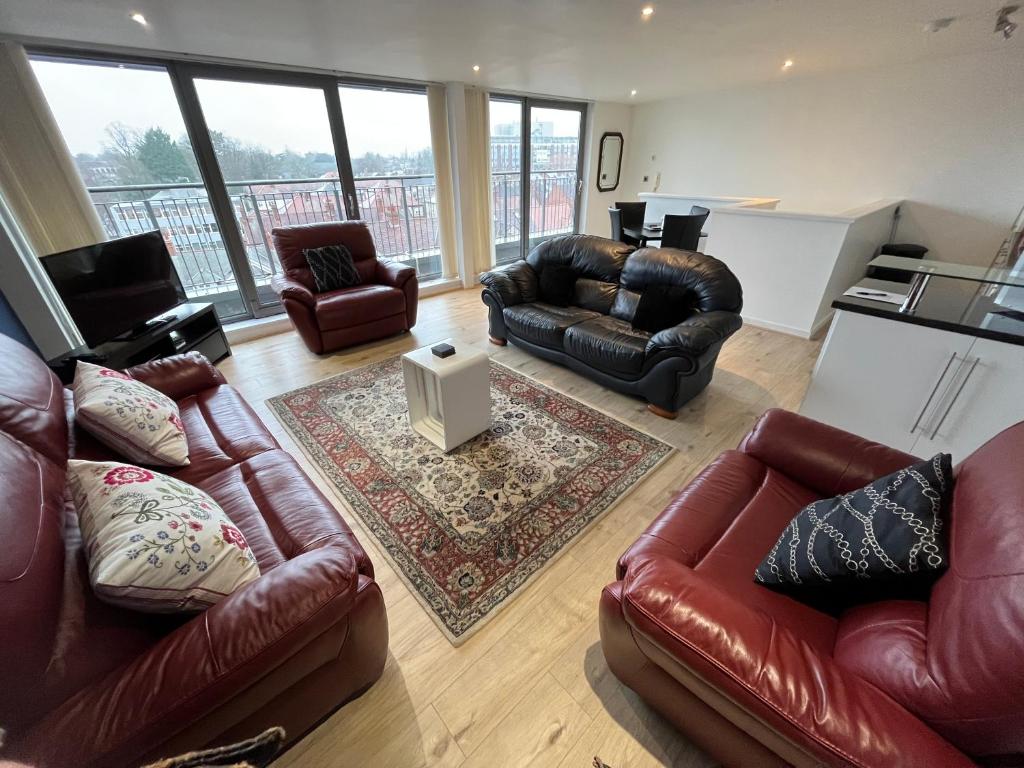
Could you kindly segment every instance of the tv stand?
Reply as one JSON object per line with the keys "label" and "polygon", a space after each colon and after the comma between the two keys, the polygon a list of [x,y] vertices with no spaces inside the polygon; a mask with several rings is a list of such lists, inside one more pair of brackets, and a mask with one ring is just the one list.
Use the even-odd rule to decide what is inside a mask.
{"label": "tv stand", "polygon": [[126,368],[153,360],[193,351],[199,351],[212,362],[216,362],[231,354],[225,334],[212,304],[208,303],[189,302],[177,306],[167,315],[160,316],[133,330],[126,335],[94,347],[81,346],[47,363],[65,385],[73,380],[75,367],[79,360],[114,369]]}
{"label": "tv stand", "polygon": [[132,341],[150,332],[175,321],[179,317],[175,314],[169,314],[148,320],[134,327],[128,332],[116,338],[115,341]]}

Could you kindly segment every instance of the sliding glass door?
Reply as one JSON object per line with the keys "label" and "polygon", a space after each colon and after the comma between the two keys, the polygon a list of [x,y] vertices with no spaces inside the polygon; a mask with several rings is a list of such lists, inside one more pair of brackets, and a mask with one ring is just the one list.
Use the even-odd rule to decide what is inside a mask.
{"label": "sliding glass door", "polygon": [[277,227],[347,219],[348,213],[344,203],[345,190],[339,172],[325,90],[316,84],[298,85],[249,80],[194,77],[193,82],[212,150],[228,199],[244,258],[239,267],[251,284],[254,314],[261,314],[266,307],[276,307],[277,299],[270,286],[270,278],[281,270],[272,241],[272,230]]}
{"label": "sliding glass door", "polygon": [[427,97],[423,88],[413,90],[373,84],[345,84],[338,88],[345,125],[359,215],[369,225],[379,255],[416,267],[420,280],[436,279],[442,275],[436,183]]}
{"label": "sliding glass door", "polygon": [[189,299],[213,302],[223,320],[243,317],[248,314],[221,230],[211,205],[168,70],[163,66],[124,61],[99,61],[51,56],[32,56],[32,67],[107,234],[111,240],[153,230],[161,231]]}
{"label": "sliding glass door", "polygon": [[491,167],[495,261],[499,266],[522,258],[536,245],[549,238],[578,231],[582,164],[581,140],[585,111],[584,105],[515,97],[493,96],[490,101]]}

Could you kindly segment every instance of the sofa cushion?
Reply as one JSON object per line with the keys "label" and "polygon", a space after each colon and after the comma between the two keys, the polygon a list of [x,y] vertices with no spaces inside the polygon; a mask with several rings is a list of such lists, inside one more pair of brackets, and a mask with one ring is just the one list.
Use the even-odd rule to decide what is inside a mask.
{"label": "sofa cushion", "polygon": [[650,334],[645,331],[635,329],[627,322],[608,316],[600,316],[572,326],[566,330],[564,338],[564,349],[571,356],[598,369],[615,374],[639,375],[643,367],[646,347]]}
{"label": "sofa cushion", "polygon": [[641,293],[647,286],[656,284],[677,286],[693,290],[697,297],[697,308],[702,312],[721,310],[739,313],[742,308],[742,291],[739,281],[723,262],[705,254],[668,248],[641,248],[629,257],[623,268],[620,282],[622,288]]}
{"label": "sofa cushion", "polygon": [[753,573],[758,582],[803,599],[868,599],[882,595],[893,597],[893,589],[917,588],[933,579],[949,564],[942,528],[952,488],[952,467],[950,454],[939,454],[929,461],[918,462],[849,493],[816,501],[801,510],[790,522]]}
{"label": "sofa cushion", "polygon": [[504,321],[509,331],[514,335],[526,341],[563,352],[563,340],[566,329],[578,323],[594,318],[599,317],[598,313],[578,307],[558,307],[540,302],[506,307],[503,311]]}
{"label": "sofa cushion", "polygon": [[350,287],[360,284],[362,280],[358,271],[355,266],[351,253],[345,245],[338,244],[306,249],[303,252],[313,276],[317,291],[321,293]]}
{"label": "sofa cushion", "polygon": [[690,289],[676,286],[652,285],[646,288],[642,294],[631,322],[634,328],[648,332],[652,334],[662,330],[679,324],[694,314],[697,302],[697,295]]}
{"label": "sofa cushion", "polygon": [[560,307],[565,307],[569,305],[573,297],[575,283],[577,279],[577,273],[571,266],[556,264],[548,264],[543,267],[539,277],[539,290],[541,299],[545,302]]}
{"label": "sofa cushion", "polygon": [[123,373],[80,361],[76,368],[72,389],[74,394],[75,421],[121,457],[137,463],[168,466],[181,466],[189,464],[187,440],[177,404],[163,394]]}
{"label": "sofa cushion", "polygon": [[68,463],[68,484],[78,513],[89,565],[90,581],[97,596],[109,603],[145,612],[166,613],[202,610],[211,606],[261,575],[255,557],[241,532],[210,495],[190,485],[154,471],[116,462],[92,462],[73,460]]}
{"label": "sofa cushion", "polygon": [[378,320],[406,312],[405,295],[400,289],[382,285],[368,284],[330,292],[319,295],[316,302],[315,313],[321,331],[345,328]]}

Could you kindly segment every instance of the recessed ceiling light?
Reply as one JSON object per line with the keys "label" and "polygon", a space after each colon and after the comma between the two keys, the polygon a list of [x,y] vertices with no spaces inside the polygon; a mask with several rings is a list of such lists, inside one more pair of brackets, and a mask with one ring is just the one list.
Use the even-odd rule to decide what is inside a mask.
{"label": "recessed ceiling light", "polygon": [[474,72],[479,72],[480,70],[480,66],[478,65],[473,65],[472,69],[473,69]]}
{"label": "recessed ceiling light", "polygon": [[148,26],[148,22],[146,18],[142,13],[138,12],[134,12],[130,15],[130,19],[143,26]]}
{"label": "recessed ceiling light", "polygon": [[645,5],[641,10],[641,14],[643,18],[649,18],[653,15],[655,10],[652,5]]}
{"label": "recessed ceiling light", "polygon": [[788,70],[793,67],[794,63],[794,61],[790,59],[786,59],[788,60],[785,60],[782,66],[783,71],[784,70]]}
{"label": "recessed ceiling light", "polygon": [[636,89],[632,89],[630,92],[630,96],[634,98],[637,94],[637,90]]}

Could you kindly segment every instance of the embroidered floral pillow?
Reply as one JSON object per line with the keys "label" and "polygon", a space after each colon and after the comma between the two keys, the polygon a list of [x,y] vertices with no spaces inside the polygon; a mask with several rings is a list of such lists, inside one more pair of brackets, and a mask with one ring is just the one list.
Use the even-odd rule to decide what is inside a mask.
{"label": "embroidered floral pillow", "polygon": [[176,403],[155,389],[120,372],[79,361],[76,368],[73,389],[76,421],[99,440],[122,456],[134,462],[153,465],[183,466],[189,464],[187,440]]}
{"label": "embroidered floral pillow", "polygon": [[260,576],[257,562],[242,533],[210,496],[195,487],[154,471],[119,463],[70,460],[68,464],[68,483],[80,521],[92,586],[97,595],[106,602],[141,611],[164,613],[205,609]]}

